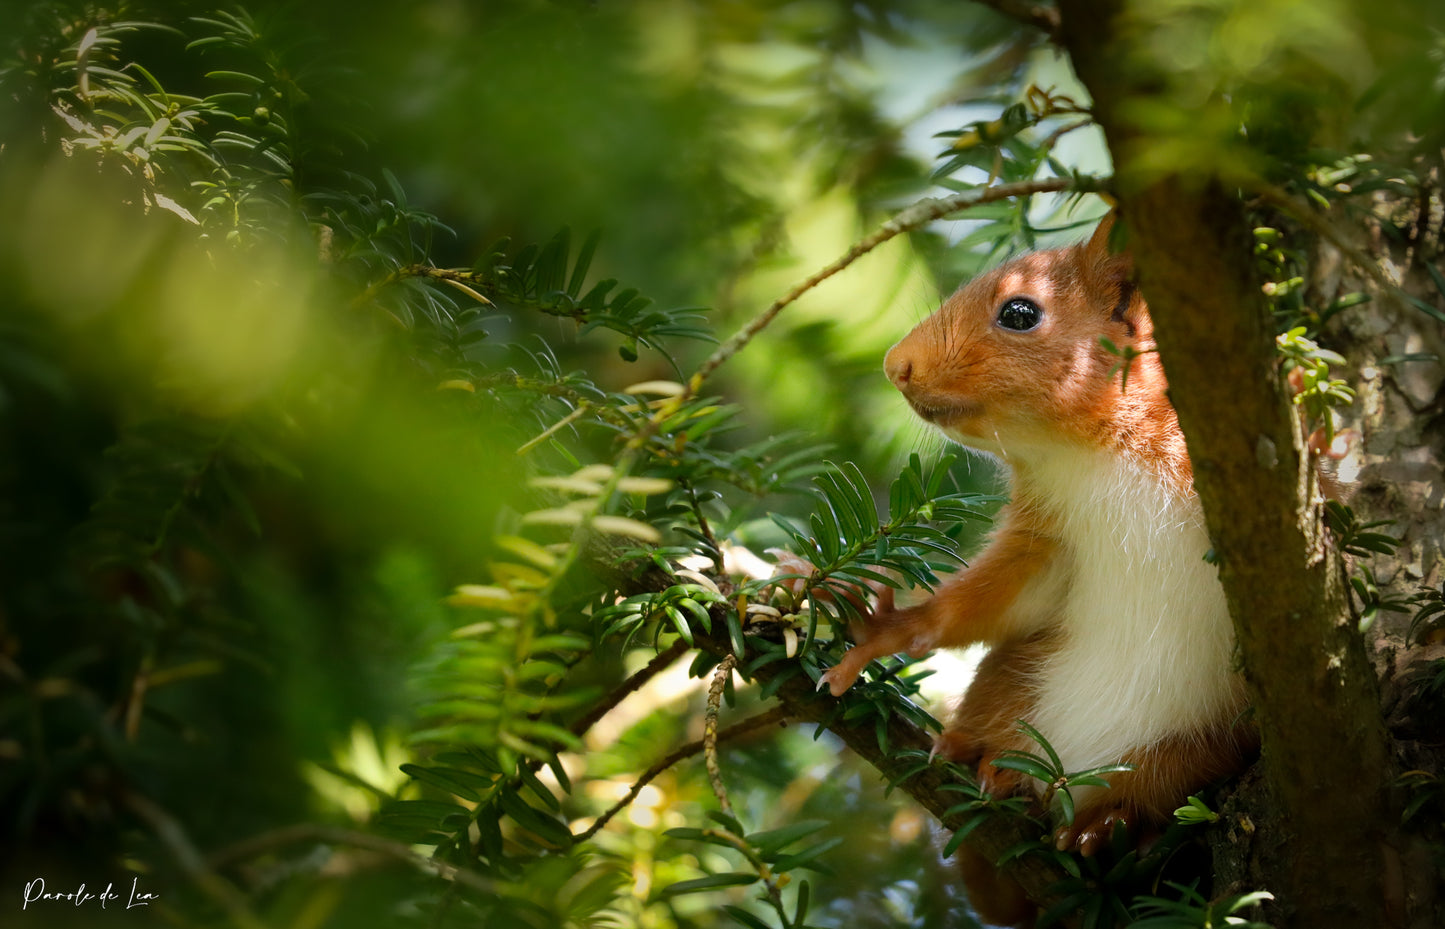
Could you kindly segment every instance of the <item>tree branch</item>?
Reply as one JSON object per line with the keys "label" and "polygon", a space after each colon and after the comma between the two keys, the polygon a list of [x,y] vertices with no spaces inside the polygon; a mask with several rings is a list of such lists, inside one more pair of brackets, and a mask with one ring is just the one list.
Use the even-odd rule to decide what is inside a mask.
{"label": "tree branch", "polygon": [[1116,194],[1129,228],[1140,288],[1148,300],[1173,402],[1188,443],[1194,475],[1235,625],[1239,650],[1261,731],[1265,772],[1289,846],[1287,865],[1271,884],[1292,926],[1384,926],[1386,792],[1389,781],[1387,745],[1371,671],[1358,635],[1350,625],[1334,557],[1325,540],[1299,426],[1277,374],[1272,319],[1254,272],[1249,231],[1238,197],[1217,178],[1148,174],[1134,160],[1144,133],[1121,114],[1164,85],[1130,41],[1150,42],[1147,30],[1115,35],[1112,25],[1121,8],[1117,0],[1061,0],[1065,41],[1078,74],[1094,97],[1095,111],[1116,160]]}
{"label": "tree branch", "polygon": [[208,859],[209,868],[218,870],[246,861],[279,848],[304,842],[314,842],[337,846],[348,846],[379,854],[408,864],[418,869],[493,896],[503,892],[503,886],[489,878],[417,852],[409,845],[360,831],[314,824],[300,824],[274,830],[247,838],[214,852]]}
{"label": "tree branch", "polygon": [[732,816],[733,812],[722,778],[717,752],[718,736],[718,718],[723,692],[737,664],[737,656],[727,653],[714,671],[708,694],[703,740],[706,766],[711,786],[723,813]]}
{"label": "tree branch", "polygon": [[[837,711],[839,699],[818,693],[806,675],[796,674],[776,688],[776,698],[791,718],[824,726],[890,783],[914,799],[950,832],[979,816],[984,818],[966,837],[966,844],[990,861],[999,861],[1005,852],[1043,837],[1040,827],[1024,817],[995,813],[962,814],[950,811],[961,802],[957,788],[966,782],[950,772],[951,766],[936,762],[909,775],[919,752],[925,756],[933,750],[933,736],[897,714],[890,714],[881,724],[888,750],[880,749],[880,725],[876,719],[866,715],[852,718]],[[1054,887],[1070,877],[1046,855],[1025,854],[1009,860],[999,869],[1018,883],[1031,900],[1045,908],[1061,900]],[[716,655],[732,652],[723,621],[716,616],[713,623],[718,635],[693,629],[698,646]],[[765,684],[796,665],[777,661],[757,669],[752,675],[757,684]]]}
{"label": "tree branch", "polygon": [[579,738],[627,697],[639,689],[688,651],[688,645],[679,639],[658,654],[644,667],[629,677],[586,713],[571,724],[569,731]]}
{"label": "tree branch", "polygon": [[[932,735],[895,713],[880,722],[870,715],[851,717],[839,711],[839,703],[848,701],[819,692],[794,662],[770,662],[752,671],[749,676],[755,684],[768,685],[780,674],[791,673],[792,677],[775,687],[775,697],[787,718],[826,727],[885,779],[919,803],[948,830],[956,830],[980,816],[982,820],[968,834],[964,843],[990,861],[999,861],[1006,852],[1045,837],[1041,826],[1023,817],[989,812],[961,813],[951,811],[960,802],[959,787],[966,784],[953,766],[935,762],[911,774],[917,756],[930,754],[935,744]],[[1050,856],[1026,854],[1010,858],[999,870],[1018,883],[1031,900],[1046,908],[1062,900],[1054,888],[1071,877]],[[712,632],[691,623],[695,647],[722,658],[734,653],[722,610],[735,608],[730,604],[713,607]],[[587,548],[587,562],[594,571],[614,570],[619,560],[616,541],[598,536]],[[622,590],[633,593],[667,588],[674,580],[654,568],[641,577],[619,581]],[[737,660],[744,667],[755,655],[751,650]],[[719,738],[733,731],[734,727],[719,734]]]}
{"label": "tree branch", "polygon": [[[574,841],[578,844],[585,842],[598,832],[619,812],[631,804],[644,787],[663,772],[685,759],[702,752],[705,746],[704,740],[698,739],[681,746],[648,768],[631,787],[625,797],[598,817],[589,828],[575,837]],[[791,717],[787,707],[778,706],[716,732],[716,743],[721,743],[753,731],[781,723]]]}

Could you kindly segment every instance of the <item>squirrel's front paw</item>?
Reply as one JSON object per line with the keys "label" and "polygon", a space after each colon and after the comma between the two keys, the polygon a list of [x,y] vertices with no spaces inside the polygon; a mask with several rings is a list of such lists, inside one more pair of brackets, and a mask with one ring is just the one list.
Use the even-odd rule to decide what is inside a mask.
{"label": "squirrel's front paw", "polygon": [[861,661],[849,661],[860,650],[856,648],[846,653],[839,664],[824,671],[818,679],[817,689],[822,690],[826,685],[832,696],[838,697],[848,690],[856,681],[867,661],[866,657]]}
{"label": "squirrel's front paw", "polygon": [[819,690],[826,684],[834,696],[839,696],[855,683],[865,667],[874,659],[905,652],[914,657],[921,657],[936,646],[937,636],[921,608],[893,609],[892,589],[886,589],[878,595],[878,610],[848,625],[856,644],[845,653],[836,666],[827,670],[819,678]]}
{"label": "squirrel's front paw", "polygon": [[819,690],[826,684],[834,697],[840,696],[852,686],[865,668],[873,659],[889,654],[894,651],[890,644],[876,637],[870,637],[846,651],[835,666],[824,671],[818,682]]}

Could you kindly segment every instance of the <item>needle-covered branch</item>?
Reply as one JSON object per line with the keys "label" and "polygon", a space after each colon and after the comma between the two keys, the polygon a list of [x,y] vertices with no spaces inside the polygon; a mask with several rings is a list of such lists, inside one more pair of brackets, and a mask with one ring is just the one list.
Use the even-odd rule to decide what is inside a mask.
{"label": "needle-covered branch", "polygon": [[[972,786],[956,767],[942,763],[920,764],[933,751],[933,735],[902,714],[892,713],[882,719],[839,712],[839,699],[817,691],[814,682],[791,662],[771,662],[754,668],[749,675],[754,685],[772,694],[790,720],[824,726],[890,783],[910,796],[949,830],[957,830],[977,816],[983,820],[970,827],[965,842],[980,855],[995,862],[1010,851],[1044,838],[1043,830],[1024,817],[983,812],[959,813],[961,790]],[[1070,877],[1047,853],[1012,856],[1001,868],[1042,908],[1060,902],[1054,888]],[[710,631],[692,620],[690,632],[694,646],[721,659],[736,653],[723,613],[734,607],[730,602],[714,605]],[[660,571],[650,570],[626,586],[635,593],[665,589],[672,581]],[[610,541],[599,539],[588,550],[589,565],[616,563]],[[737,663],[745,668],[756,655],[750,647]],[[787,674],[780,683],[774,679]]]}
{"label": "needle-covered branch", "polygon": [[[955,767],[939,762],[920,767],[918,759],[933,749],[933,735],[900,714],[890,714],[881,722],[871,717],[853,717],[836,711],[839,700],[818,692],[806,675],[794,675],[776,687],[775,697],[787,711],[790,719],[823,725],[859,757],[935,817],[948,831],[960,829],[975,815],[984,819],[970,830],[965,842],[984,858],[997,861],[1007,852],[1044,837],[1040,829],[1024,817],[984,813],[965,814],[952,811],[960,802],[959,789],[969,785]],[[1060,901],[1053,888],[1070,877],[1047,854],[1028,854],[1011,858],[1001,868],[1040,906],[1047,907]],[[697,630],[695,642],[701,648],[715,655],[731,654],[731,645],[721,622],[714,621],[715,634]],[[765,687],[788,666],[777,662],[757,669],[752,675],[759,686]],[[880,747],[880,726],[887,748]]]}

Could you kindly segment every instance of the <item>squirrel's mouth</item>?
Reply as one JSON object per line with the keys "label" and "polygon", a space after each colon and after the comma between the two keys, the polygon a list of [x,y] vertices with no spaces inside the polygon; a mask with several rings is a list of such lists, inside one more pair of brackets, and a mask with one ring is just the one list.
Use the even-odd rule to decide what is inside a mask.
{"label": "squirrel's mouth", "polygon": [[982,411],[979,405],[974,403],[940,403],[909,398],[909,403],[920,418],[934,425],[943,426],[975,417]]}

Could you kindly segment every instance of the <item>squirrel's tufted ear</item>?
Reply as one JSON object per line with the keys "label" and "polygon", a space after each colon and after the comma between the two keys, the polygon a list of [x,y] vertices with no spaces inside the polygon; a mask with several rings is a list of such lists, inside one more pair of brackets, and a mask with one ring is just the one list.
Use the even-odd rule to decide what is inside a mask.
{"label": "squirrel's tufted ear", "polygon": [[1120,238],[1115,232],[1122,233],[1128,230],[1121,225],[1116,231],[1118,212],[1116,208],[1110,211],[1100,222],[1093,234],[1084,247],[1084,252],[1092,261],[1103,261],[1121,255],[1127,255],[1127,249],[1110,249],[1111,241]]}
{"label": "squirrel's tufted ear", "polygon": [[1102,220],[1089,240],[1082,246],[1083,272],[1087,289],[1099,296],[1101,305],[1106,303],[1113,321],[1125,323],[1133,336],[1144,312],[1142,301],[1138,300],[1133,277],[1133,260],[1128,251],[1114,252],[1110,249],[1111,241],[1117,242],[1120,233],[1127,230],[1117,222],[1118,210],[1112,210]]}
{"label": "squirrel's tufted ear", "polygon": [[1118,210],[1113,210],[1103,218],[1089,240],[1081,247],[1082,269],[1085,279],[1096,286],[1106,286],[1131,279],[1133,275],[1133,257],[1127,250],[1110,250],[1111,241],[1116,244],[1127,229],[1123,224],[1117,222]]}

